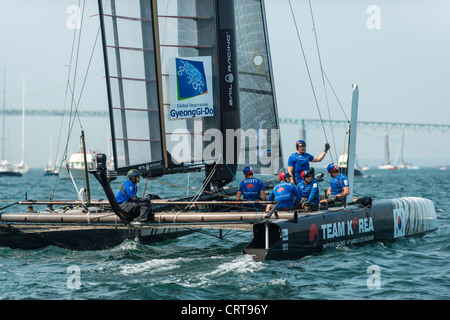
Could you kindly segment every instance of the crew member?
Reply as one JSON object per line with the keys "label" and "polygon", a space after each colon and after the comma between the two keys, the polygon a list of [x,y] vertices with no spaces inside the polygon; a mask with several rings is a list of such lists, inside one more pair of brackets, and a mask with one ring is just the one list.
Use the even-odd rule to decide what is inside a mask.
{"label": "crew member", "polygon": [[[295,185],[290,182],[290,174],[284,171],[279,174],[279,178],[280,182],[274,187],[268,199],[270,201],[274,201],[279,202],[277,208],[279,210],[286,210],[294,209],[300,202],[301,197],[299,192]],[[266,211],[271,211],[273,205],[267,205]]]}
{"label": "crew member", "polygon": [[336,201],[340,201],[345,203],[347,197],[350,193],[349,187],[349,183],[348,179],[345,174],[339,172],[339,167],[334,163],[332,163],[327,166],[327,170],[331,177],[330,186],[327,192],[328,198],[320,201],[321,205],[332,204]]}
{"label": "crew member", "polygon": [[298,190],[301,196],[301,205],[303,209],[307,210],[311,210],[315,211],[318,210],[320,202],[320,196],[319,192],[318,183],[313,177],[312,172],[308,170],[304,170],[301,174],[302,181],[297,185]]}
{"label": "crew member", "polygon": [[236,200],[240,200],[241,196],[242,196],[244,200],[256,201],[257,200],[266,200],[266,195],[264,189],[264,183],[258,179],[253,177],[253,171],[252,167],[248,166],[243,169],[243,173],[246,178],[240,184],[236,196]]}
{"label": "crew member", "polygon": [[151,204],[150,199],[144,198],[139,198],[137,195],[137,184],[140,180],[140,172],[135,169],[131,169],[127,174],[128,179],[122,184],[116,196],[117,201],[124,213],[126,217],[131,221],[133,220],[137,222],[148,222],[153,219],[153,215],[151,209]]}
{"label": "crew member", "polygon": [[321,162],[324,158],[330,148],[328,141],[325,145],[325,149],[318,157],[314,157],[314,156],[306,152],[306,143],[302,140],[298,140],[296,143],[296,147],[297,151],[290,156],[288,160],[288,171],[291,176],[291,182],[296,184],[300,183],[301,179],[301,173],[305,170],[310,170],[310,166],[309,162]]}

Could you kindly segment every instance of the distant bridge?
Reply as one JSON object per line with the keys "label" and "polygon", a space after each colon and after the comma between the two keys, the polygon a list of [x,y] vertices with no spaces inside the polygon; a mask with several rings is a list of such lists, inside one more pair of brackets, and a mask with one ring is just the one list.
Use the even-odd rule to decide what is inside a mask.
{"label": "distant bridge", "polygon": [[[404,132],[409,131],[416,132],[439,133],[445,134],[450,132],[450,125],[446,124],[434,124],[412,123],[384,122],[362,121],[358,121],[358,130],[365,129],[373,131],[382,131],[386,133],[396,132]],[[282,118],[280,120],[280,124],[287,124],[298,125],[300,130],[304,130],[314,128],[321,128],[322,124],[322,121],[318,119],[292,118]],[[25,112],[27,116],[61,116],[64,114],[65,116],[70,114],[70,110],[63,111],[59,110],[37,109],[27,109]],[[108,111],[104,110],[91,110],[87,111],[78,111],[79,117],[108,117]],[[348,127],[349,123],[345,120],[323,120],[323,124],[328,127],[331,126]],[[22,109],[5,109],[5,116],[20,116],[22,113]]]}
{"label": "distant bridge", "polygon": [[[358,130],[364,129],[368,129],[372,131],[382,131],[388,133],[396,131],[401,132],[411,131],[415,132],[440,133],[444,134],[450,132],[450,125],[442,124],[405,123],[391,122],[384,122],[362,121],[358,120]],[[322,121],[318,119],[290,118],[280,118],[280,124],[289,124],[298,125],[300,130],[304,130],[314,128],[322,128]],[[326,126],[330,126],[330,125],[348,128],[349,122],[345,120],[323,120],[323,124]]]}
{"label": "distant bridge", "polygon": [[[25,116],[55,116],[70,115],[70,107],[69,110],[61,111],[63,110],[53,110],[45,109],[47,110],[37,109],[25,109]],[[91,110],[89,111],[78,111],[78,115],[81,117],[108,117],[108,111],[98,110]],[[22,116],[22,109],[5,109],[5,116]]]}

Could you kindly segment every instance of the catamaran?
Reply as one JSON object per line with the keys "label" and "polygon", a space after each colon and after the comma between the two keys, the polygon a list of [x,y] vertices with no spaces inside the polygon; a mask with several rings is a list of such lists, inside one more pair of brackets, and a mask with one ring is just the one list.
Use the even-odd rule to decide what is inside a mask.
{"label": "catamaran", "polygon": [[[401,237],[421,235],[436,230],[436,217],[433,202],[422,198],[404,198],[389,200],[375,200],[366,197],[353,198],[353,188],[357,110],[359,87],[354,85],[348,163],[351,194],[342,205],[314,212],[293,211],[285,213],[274,208],[267,214],[262,208],[273,202],[261,201],[245,204],[232,200],[238,188],[227,187],[243,166],[250,164],[255,173],[276,176],[283,167],[278,118],[265,11],[264,0],[184,0],[180,1],[146,0],[98,0],[113,155],[114,169],[108,171],[106,155],[97,155],[97,168],[89,171],[103,187],[107,200],[92,200],[88,197],[72,201],[45,200],[41,201],[27,200],[19,202],[32,208],[26,213],[1,213],[0,245],[15,248],[35,248],[51,245],[80,250],[98,249],[119,244],[125,239],[137,237],[144,243],[185,235],[196,229],[223,229],[253,231],[253,239],[242,253],[253,255],[256,260],[300,258],[328,247],[394,240]],[[197,171],[205,171],[205,179],[197,196],[174,200],[153,200],[154,222],[134,225],[128,221],[115,199],[110,183],[118,176],[125,176],[130,169],[138,169],[145,178],[153,179],[165,175]],[[53,209],[58,204],[74,207],[63,212]],[[39,205],[48,206],[45,212],[36,212],[33,208]],[[88,170],[85,164],[85,177]]]}

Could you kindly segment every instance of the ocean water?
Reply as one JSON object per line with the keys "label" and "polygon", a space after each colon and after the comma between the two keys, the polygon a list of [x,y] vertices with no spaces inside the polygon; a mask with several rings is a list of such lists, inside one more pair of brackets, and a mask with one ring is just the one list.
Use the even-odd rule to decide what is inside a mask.
{"label": "ocean water", "polygon": [[[89,300],[93,299],[110,300],[253,300],[257,301],[318,299],[337,300],[367,299],[372,300],[446,300],[450,298],[450,203],[447,199],[450,171],[441,171],[435,168],[426,168],[421,170],[399,171],[386,171],[376,170],[367,171],[363,177],[355,177],[355,194],[371,196],[375,199],[409,196],[419,196],[431,199],[435,203],[439,230],[423,237],[404,239],[391,243],[377,243],[356,247],[333,248],[299,260],[254,262],[249,255],[241,255],[241,251],[252,238],[251,232],[232,231],[222,240],[208,234],[196,233],[151,245],[145,245],[134,239],[127,240],[118,246],[96,251],[75,251],[52,247],[35,250],[16,250],[8,248],[0,248],[0,300],[36,299],[41,300]],[[0,178],[1,200],[17,200],[27,192],[28,199],[48,198],[53,191],[55,199],[74,199],[75,189],[71,181],[59,181],[55,192],[53,188],[54,177],[42,177],[41,170],[34,170],[20,178]],[[177,188],[172,184],[197,186],[203,176],[184,175],[180,178],[164,177],[160,181],[140,182],[139,192],[152,192],[164,197],[187,194],[187,188]],[[93,198],[105,198],[98,184],[93,178],[91,184]],[[7,212],[20,211],[26,208],[12,207]],[[321,189],[326,189],[327,182],[321,182]],[[118,188],[121,181],[113,183],[113,188]],[[0,207],[11,202],[1,201]],[[216,237],[218,232],[211,231]]]}

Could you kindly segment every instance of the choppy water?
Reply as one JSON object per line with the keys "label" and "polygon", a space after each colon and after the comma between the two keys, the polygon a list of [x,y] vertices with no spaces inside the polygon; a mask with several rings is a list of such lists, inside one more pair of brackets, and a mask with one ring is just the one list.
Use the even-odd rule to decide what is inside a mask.
{"label": "choppy water", "polygon": [[[118,246],[98,251],[74,251],[53,247],[36,250],[16,250],[0,247],[0,299],[142,299],[211,300],[236,299],[240,300],[351,299],[450,299],[450,262],[449,219],[450,203],[447,198],[450,172],[429,168],[416,171],[368,171],[367,176],[355,178],[355,189],[358,195],[368,195],[376,199],[406,196],[419,196],[431,199],[435,204],[438,220],[439,231],[420,238],[403,239],[389,244],[377,243],[358,247],[329,249],[319,254],[292,261],[272,261],[256,262],[246,255],[241,255],[241,251],[251,239],[251,233],[241,232],[231,232],[222,240],[201,233],[197,233],[152,245],[144,245],[134,240],[128,240]],[[42,178],[42,171],[34,170],[21,178],[0,178],[1,199],[17,199]],[[28,198],[47,198],[51,191],[51,178],[47,177],[28,193]],[[55,198],[73,198],[74,190],[71,181],[64,181],[55,191]],[[174,193],[175,187],[151,181],[146,189],[164,196]],[[91,181],[93,197],[104,198],[97,182]],[[186,174],[183,181],[176,180],[177,184],[187,183]],[[191,176],[189,181],[201,181],[200,177],[195,179]],[[170,177],[163,180],[167,183],[174,182]],[[378,283],[372,281],[373,275],[377,275]],[[140,193],[146,184],[140,183]],[[320,189],[327,187],[325,181]],[[20,210],[14,207],[10,211]]]}

